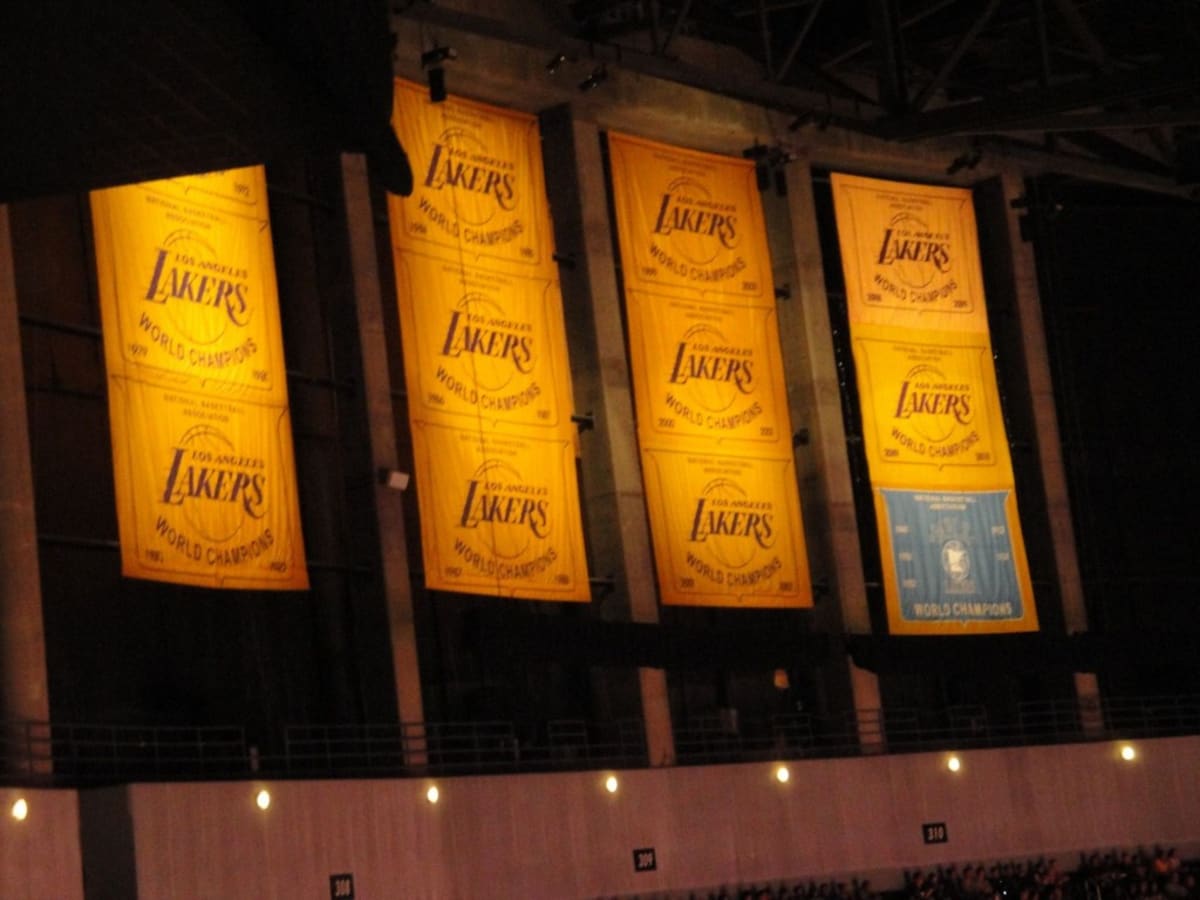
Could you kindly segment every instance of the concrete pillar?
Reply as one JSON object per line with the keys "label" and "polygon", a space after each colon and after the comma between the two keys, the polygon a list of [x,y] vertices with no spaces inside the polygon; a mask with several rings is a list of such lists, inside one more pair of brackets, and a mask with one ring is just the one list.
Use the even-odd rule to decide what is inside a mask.
{"label": "concrete pillar", "polygon": [[[0,420],[4,423],[0,433],[0,655],[0,718],[14,723],[48,722],[50,717],[36,527],[25,390],[12,245],[8,209],[0,205],[0,349]],[[13,758],[7,761],[17,771],[24,771],[29,750],[37,757],[44,752],[47,758],[41,761],[27,760],[33,771],[50,771],[49,749],[27,743],[9,744]]]}
{"label": "concrete pillar", "polygon": [[[1014,292],[1034,418],[1034,438],[1044,489],[1054,558],[1065,628],[1068,634],[1088,630],[1088,618],[1078,561],[1052,381],[1032,244],[1022,240],[1020,226],[1021,211],[1013,208],[1011,202],[1025,194],[1024,182],[1018,175],[1008,172],[1000,175],[1012,261]],[[1100,710],[1098,681],[1095,673],[1075,673],[1075,685],[1084,731],[1099,732],[1103,726]]]}
{"label": "concrete pillar", "polygon": [[[387,344],[384,323],[372,208],[365,157],[357,154],[342,155],[342,175],[351,266],[360,339],[363,377],[372,464],[376,473],[397,471],[398,467]],[[394,680],[400,722],[406,724],[405,761],[408,766],[421,766],[427,762],[423,728],[424,714],[403,510],[403,490],[377,480],[375,488],[375,509],[377,514],[384,589],[389,618]]]}
{"label": "concrete pillar", "polygon": [[1032,244],[1023,241],[1020,232],[1020,211],[1012,208],[1011,201],[1025,194],[1024,183],[1019,176],[1010,172],[1001,175],[1012,259],[1014,288],[1034,419],[1036,451],[1044,485],[1054,556],[1066,630],[1070,633],[1087,630],[1088,621],[1075,545],[1075,541],[1054,395]]}
{"label": "concrete pillar", "polygon": [[[812,404],[804,421],[797,418],[796,403],[792,403],[793,428],[807,427],[814,477],[813,495],[819,502],[806,505],[805,518],[810,532],[823,531],[829,569],[830,590],[838,605],[823,616],[835,624],[839,613],[841,628],[849,634],[871,634],[871,628],[859,541],[859,532],[842,414],[839,378],[834,355],[810,165],[806,160],[796,160],[787,164],[788,203],[794,254],[794,272],[791,278],[791,300],[780,304],[780,329],[784,345],[798,343],[805,348],[806,372],[796,375],[811,384]],[[859,723],[859,739],[865,749],[876,747],[884,739],[878,717],[880,695],[877,675],[859,668],[847,657],[854,708]]]}
{"label": "concrete pillar", "polygon": [[[635,428],[632,389],[618,287],[599,130],[595,124],[572,119],[566,109],[556,110],[555,134],[571,141],[578,209],[563,209],[568,199],[557,196],[552,204],[556,221],[567,214],[576,220],[579,246],[559,249],[573,251],[575,269],[564,273],[564,303],[583,308],[591,315],[586,328],[571,329],[571,320],[579,311],[568,309],[567,318],[573,365],[577,354],[594,358],[595,370],[585,386],[576,373],[576,402],[596,416],[596,433],[585,435],[584,482],[581,486],[589,509],[589,535],[593,559],[612,561],[628,600],[628,616],[637,623],[658,623],[659,617],[656,582]],[[650,765],[673,765],[675,753],[666,676],[662,669],[639,669],[639,688]],[[576,347],[582,335],[590,333],[595,341],[591,348]],[[609,516],[610,521],[597,523],[597,515]],[[575,291],[587,294],[588,302],[577,298]]]}

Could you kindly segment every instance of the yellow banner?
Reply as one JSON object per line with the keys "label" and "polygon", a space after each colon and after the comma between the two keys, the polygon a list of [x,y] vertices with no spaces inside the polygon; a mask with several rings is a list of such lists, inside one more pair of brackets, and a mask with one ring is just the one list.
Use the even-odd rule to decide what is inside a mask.
{"label": "yellow banner", "polygon": [[105,350],[123,573],[128,576],[204,586],[246,589],[305,589],[308,585],[301,531],[264,171],[254,167],[95,191],[91,196]]}
{"label": "yellow banner", "polygon": [[1038,628],[990,342],[970,190],[903,184],[834,173],[832,182],[866,452],[873,488],[890,630],[898,634],[947,634],[1028,631]]}
{"label": "yellow banner", "polygon": [[405,360],[411,415],[417,420],[454,416],[482,422],[488,429],[516,425],[539,434],[547,429],[571,431],[570,409],[562,400],[571,396],[558,282],[548,277],[521,276],[473,267],[412,252],[396,254],[395,267],[399,295],[415,301],[400,303],[401,333],[422,336],[406,347]]}
{"label": "yellow banner", "polygon": [[853,324],[879,324],[905,328],[988,334],[973,201],[969,190],[899,183],[834,173],[834,195],[850,319]]}
{"label": "yellow banner", "polygon": [[858,373],[865,442],[872,478],[876,483],[981,488],[1011,483],[1011,464],[998,397],[991,351],[986,335],[961,334],[956,341],[946,334],[859,324],[852,326],[854,356]]}
{"label": "yellow banner", "polygon": [[417,421],[413,428],[426,583],[432,589],[546,600],[568,601],[588,597],[588,587],[578,504],[574,481],[575,443],[566,439],[550,440],[482,432],[476,428],[463,429]]}
{"label": "yellow banner", "polygon": [[773,302],[771,267],[766,250],[765,229],[753,165],[749,162],[678,148],[623,134],[610,133],[608,142],[622,263],[627,287],[634,290],[681,290],[689,295],[716,293]]}
{"label": "yellow banner", "polygon": [[553,265],[553,239],[545,193],[538,123],[534,116],[454,97],[432,104],[427,87],[400,79],[395,81],[393,127],[411,159],[416,187],[409,197],[388,196],[393,244],[429,254],[495,268],[541,271]]}
{"label": "yellow banner", "polygon": [[752,163],[672,147],[624,135],[608,135],[641,454],[662,603],[666,604],[801,607],[812,603],[766,234]]}
{"label": "yellow banner", "polygon": [[713,606],[792,607],[811,605],[810,589],[794,465],[790,459],[778,460],[643,448],[642,460],[651,525],[655,540],[661,599],[664,604]]}
{"label": "yellow banner", "polygon": [[542,600],[587,601],[590,597],[575,469],[577,441],[562,304],[545,192],[537,118],[453,97],[433,105],[425,87],[397,80],[393,124],[412,160],[418,182],[411,198],[388,197],[426,583],[431,589]]}
{"label": "yellow banner", "polygon": [[680,438],[693,438],[713,449],[733,444],[781,447],[790,441],[786,401],[782,393],[782,364],[779,353],[778,323],[773,307],[746,306],[627,290],[626,302],[640,435],[646,445],[670,444]]}

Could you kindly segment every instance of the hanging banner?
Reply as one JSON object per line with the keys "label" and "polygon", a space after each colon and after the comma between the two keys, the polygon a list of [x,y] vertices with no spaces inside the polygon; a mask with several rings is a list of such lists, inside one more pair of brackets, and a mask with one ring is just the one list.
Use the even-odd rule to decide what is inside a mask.
{"label": "hanging banner", "polygon": [[588,601],[590,597],[576,475],[577,441],[565,331],[536,117],[455,98],[432,104],[426,87],[397,80],[393,124],[414,165],[418,182],[411,197],[388,197],[426,585],[431,589],[539,600]]}
{"label": "hanging banner", "polygon": [[407,198],[389,194],[389,210],[394,246],[493,268],[540,272],[553,270],[553,241],[545,190],[537,117],[456,97],[437,103],[430,102],[428,87],[397,78],[394,91],[393,127],[410,157],[414,173],[414,192]]}
{"label": "hanging banner", "polygon": [[731,443],[778,447],[788,438],[786,398],[778,393],[782,385],[778,330],[773,306],[747,305],[626,290],[626,303],[640,432],[649,444],[669,443],[681,437],[698,440],[713,448]]}
{"label": "hanging banner", "polygon": [[124,576],[210,587],[246,589],[304,589],[308,587],[299,511],[264,171],[253,167],[95,191],[91,197],[109,396],[117,508]]}
{"label": "hanging banner", "polygon": [[810,605],[810,594],[799,507],[794,465],[790,459],[779,460],[643,448],[642,463],[663,603],[705,606],[793,607]]}
{"label": "hanging banner", "polygon": [[463,429],[426,422],[414,422],[414,451],[422,489],[418,490],[427,584],[433,588],[541,600],[575,600],[588,592],[578,505],[574,502],[574,443],[566,440],[545,440],[519,435],[489,433],[476,428]]}
{"label": "hanging banner", "polygon": [[481,421],[488,428],[516,425],[534,432],[572,430],[569,407],[561,401],[570,391],[558,281],[547,277],[522,276],[483,269],[414,252],[396,255],[395,268],[399,295],[414,300],[399,304],[402,334],[424,336],[406,347],[405,359],[410,409],[417,420],[452,416]]}
{"label": "hanging banner", "polygon": [[773,302],[771,267],[765,237],[765,226],[752,163],[674,147],[628,135],[610,133],[608,145],[624,278],[628,290],[679,290],[692,296],[710,293]]}
{"label": "hanging banner", "polygon": [[620,134],[609,134],[608,141],[642,463],[661,599],[667,605],[802,607],[812,603],[766,232],[752,163],[672,147]]}
{"label": "hanging banner", "polygon": [[1031,631],[1038,627],[1015,496],[1013,475],[992,357],[971,192],[963,189],[901,184],[834,173],[832,181],[866,451],[875,500],[890,630],[897,634],[944,634]]}

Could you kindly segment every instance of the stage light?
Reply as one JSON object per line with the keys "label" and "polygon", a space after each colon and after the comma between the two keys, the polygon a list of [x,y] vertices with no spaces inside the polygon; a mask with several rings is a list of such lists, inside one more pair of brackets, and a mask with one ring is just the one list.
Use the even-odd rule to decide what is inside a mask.
{"label": "stage light", "polygon": [[776,769],[774,774],[777,781],[782,784],[788,783],[790,779],[790,771],[787,766],[781,764]]}
{"label": "stage light", "polygon": [[608,793],[613,794],[617,792],[619,786],[619,782],[616,776],[610,774],[606,779],[604,783],[605,789]]}
{"label": "stage light", "polygon": [[458,57],[458,52],[454,48],[447,46],[438,46],[421,54],[421,64],[423,68],[428,68],[439,64],[448,60],[456,60]]}
{"label": "stage light", "polygon": [[948,759],[946,764],[949,771],[956,773],[960,771],[962,764],[960,758],[955,755],[951,755]]}
{"label": "stage light", "polygon": [[587,92],[596,88],[607,79],[607,74],[606,67],[602,65],[593,69],[589,76],[579,83],[579,90],[583,92]]}
{"label": "stage light", "polygon": [[272,798],[270,793],[266,788],[258,790],[255,799],[256,806],[261,810],[266,811],[270,807]]}
{"label": "stage light", "polygon": [[457,60],[458,54],[454,48],[447,46],[437,46],[432,49],[421,54],[421,66],[427,70],[427,77],[430,101],[434,103],[443,102],[447,96],[445,81],[445,71],[441,64],[446,61]]}
{"label": "stage light", "polygon": [[435,785],[430,785],[427,790],[425,795],[427,800],[431,805],[435,805],[439,802],[440,796],[439,788]]}
{"label": "stage light", "polygon": [[1123,744],[1120,749],[1120,755],[1123,760],[1127,762],[1130,762],[1137,758],[1137,754],[1136,750],[1131,744]]}
{"label": "stage light", "polygon": [[24,821],[28,815],[28,804],[24,797],[20,797],[11,805],[10,813],[13,818],[18,821]]}
{"label": "stage light", "polygon": [[562,53],[558,53],[545,65],[546,72],[552,75],[557,73],[561,66],[567,59],[566,55]]}

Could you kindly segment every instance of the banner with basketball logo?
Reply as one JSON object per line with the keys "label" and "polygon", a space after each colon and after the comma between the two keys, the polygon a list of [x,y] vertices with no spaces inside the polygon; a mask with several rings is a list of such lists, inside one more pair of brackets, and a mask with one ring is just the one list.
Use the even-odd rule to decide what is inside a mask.
{"label": "banner with basketball logo", "polygon": [[106,362],[122,572],[128,576],[210,587],[249,589],[305,589],[308,585],[301,528],[264,170],[252,167],[93,191],[91,201]]}
{"label": "banner with basketball logo", "polygon": [[811,606],[811,589],[796,479],[773,284],[761,204],[752,163],[611,133],[608,142],[641,457],[661,598],[663,604],[781,607]]}
{"label": "banner with basketball logo", "polygon": [[587,601],[590,597],[576,475],[577,440],[562,306],[543,172],[537,118],[454,97],[432,104],[426,87],[397,80],[393,124],[412,161],[417,183],[411,197],[388,196],[388,201],[426,583],[430,589],[542,600]]}
{"label": "banner with basketball logo", "polygon": [[866,451],[875,500],[890,628],[896,634],[955,634],[1037,630],[1037,619],[1017,508],[1012,468],[992,356],[971,191],[964,189],[903,184],[834,173],[832,181]]}

